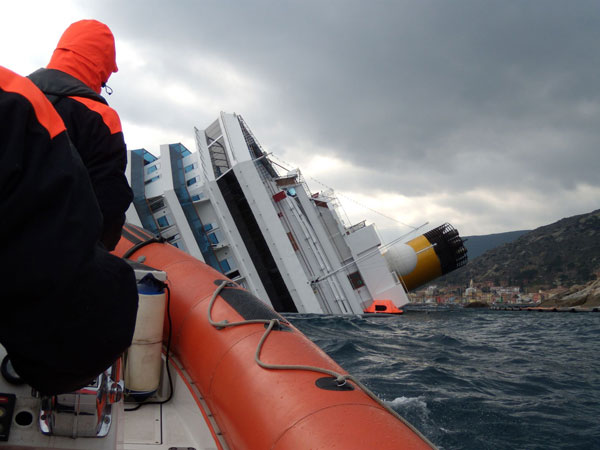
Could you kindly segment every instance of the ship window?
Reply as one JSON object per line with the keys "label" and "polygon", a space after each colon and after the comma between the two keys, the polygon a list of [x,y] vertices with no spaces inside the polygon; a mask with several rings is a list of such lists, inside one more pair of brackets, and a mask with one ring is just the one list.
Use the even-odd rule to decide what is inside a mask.
{"label": "ship window", "polygon": [[376,305],[375,306],[375,310],[378,311],[386,311],[387,309],[385,305],[378,304]]}
{"label": "ship window", "polygon": [[353,288],[354,289],[358,289],[364,286],[364,282],[359,271],[353,273],[348,275],[349,280]]}
{"label": "ship window", "polygon": [[169,148],[174,151],[178,152],[181,156],[181,158],[191,155],[191,152],[184,146],[180,143],[176,143],[178,144],[169,144]]}
{"label": "ship window", "polygon": [[144,184],[146,185],[151,183],[159,179],[159,176],[158,175],[150,179],[145,181]]}
{"label": "ship window", "polygon": [[227,272],[227,276],[231,279],[233,280],[234,279],[240,277],[240,273],[239,270],[235,270],[231,272]]}
{"label": "ship window", "polygon": [[150,210],[153,212],[155,212],[165,207],[165,204],[163,199],[161,199],[159,200],[154,202],[150,204]]}
{"label": "ship window", "polygon": [[168,227],[169,225],[168,218],[167,220],[166,216],[162,216],[157,219],[157,221],[158,225],[162,228]]}
{"label": "ship window", "polygon": [[184,168],[184,173],[187,173],[194,169],[194,164],[191,164],[185,167]]}
{"label": "ship window", "polygon": [[221,268],[222,268],[224,273],[230,272],[231,271],[231,267],[227,259],[225,259],[220,261]]}
{"label": "ship window", "polygon": [[134,150],[131,152],[143,158],[143,165],[145,166],[154,162],[158,159],[153,155],[144,149],[137,149],[139,150]]}
{"label": "ship window", "polygon": [[196,177],[195,177],[188,179],[186,183],[187,186],[190,186],[196,183],[197,182]]}
{"label": "ship window", "polygon": [[147,173],[149,174],[154,172],[158,170],[157,166],[155,165],[153,166],[152,166],[147,169]]}
{"label": "ship window", "polygon": [[180,238],[180,234],[178,233],[170,237],[166,238],[167,242],[172,243],[173,243],[173,241],[178,239]]}

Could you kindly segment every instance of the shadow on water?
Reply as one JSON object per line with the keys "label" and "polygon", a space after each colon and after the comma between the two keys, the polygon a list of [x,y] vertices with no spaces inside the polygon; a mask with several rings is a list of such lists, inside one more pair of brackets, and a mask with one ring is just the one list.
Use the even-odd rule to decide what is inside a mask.
{"label": "shadow on water", "polygon": [[600,448],[600,362],[597,357],[597,343],[600,336],[600,314],[572,314],[450,309],[443,311],[410,311],[402,316],[388,317],[289,315],[288,319],[348,371],[359,378],[381,398],[412,423],[442,449],[585,449]]}

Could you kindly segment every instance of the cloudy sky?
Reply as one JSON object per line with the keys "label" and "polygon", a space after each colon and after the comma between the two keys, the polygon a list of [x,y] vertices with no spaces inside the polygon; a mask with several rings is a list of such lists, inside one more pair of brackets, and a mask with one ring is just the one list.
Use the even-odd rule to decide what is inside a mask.
{"label": "cloudy sky", "polygon": [[262,1],[22,1],[4,5],[0,23],[0,64],[24,75],[46,64],[63,30],[73,21],[91,17],[109,24],[116,37],[119,70],[108,83],[115,92],[108,100],[120,114],[128,147],[158,152],[159,144],[181,142],[194,152],[193,127],[205,128],[223,111],[241,114],[261,143],[281,164],[300,168],[314,191],[334,187],[351,221],[374,221],[386,241],[409,230],[405,225],[452,223],[465,236],[534,228],[600,207],[600,10],[598,1],[490,1],[446,0],[349,1],[334,0]]}

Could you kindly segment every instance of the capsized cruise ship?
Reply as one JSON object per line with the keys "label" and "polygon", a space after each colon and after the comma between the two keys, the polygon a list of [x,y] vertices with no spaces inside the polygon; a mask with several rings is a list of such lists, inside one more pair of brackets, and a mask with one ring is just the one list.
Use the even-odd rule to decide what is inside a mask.
{"label": "capsized cruise ship", "polygon": [[331,192],[311,192],[298,169],[282,171],[262,148],[240,115],[221,113],[217,120],[203,130],[195,130],[197,152],[193,153],[181,144],[160,145],[160,155],[154,155],[144,149],[129,150],[128,176],[134,193],[134,201],[127,213],[127,221],[161,236],[164,240],[208,264],[271,305],[278,312],[345,314],[361,313],[376,300],[391,300],[397,308],[409,302],[406,292],[467,263],[466,249],[457,231],[447,223],[409,241],[384,247],[374,226],[363,222],[345,225],[338,213],[338,202]]}

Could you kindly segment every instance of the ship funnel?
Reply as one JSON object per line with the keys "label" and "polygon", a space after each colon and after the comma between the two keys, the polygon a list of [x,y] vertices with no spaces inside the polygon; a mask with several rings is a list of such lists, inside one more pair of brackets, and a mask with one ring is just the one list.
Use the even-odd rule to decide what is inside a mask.
{"label": "ship funnel", "polygon": [[405,243],[391,247],[384,255],[391,270],[396,272],[403,282],[408,292],[436,278],[452,271],[459,267],[464,266],[467,262],[467,252],[464,243],[457,230],[451,224],[446,223],[434,229]]}

